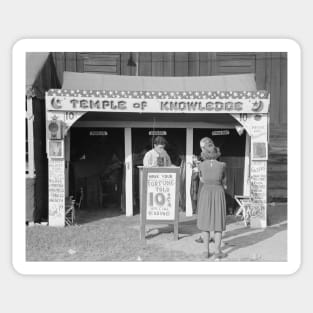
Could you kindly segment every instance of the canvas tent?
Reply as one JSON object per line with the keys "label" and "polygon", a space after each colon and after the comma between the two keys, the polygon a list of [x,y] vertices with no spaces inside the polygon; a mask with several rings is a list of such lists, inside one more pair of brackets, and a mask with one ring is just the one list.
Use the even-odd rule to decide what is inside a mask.
{"label": "canvas tent", "polygon": [[27,152],[26,157],[26,221],[38,221],[47,218],[48,197],[47,182],[47,160],[45,152],[45,92],[51,88],[59,88],[60,84],[57,78],[56,72],[52,57],[50,53],[26,53],[26,84],[25,88],[26,102],[26,128],[27,130],[26,145]]}

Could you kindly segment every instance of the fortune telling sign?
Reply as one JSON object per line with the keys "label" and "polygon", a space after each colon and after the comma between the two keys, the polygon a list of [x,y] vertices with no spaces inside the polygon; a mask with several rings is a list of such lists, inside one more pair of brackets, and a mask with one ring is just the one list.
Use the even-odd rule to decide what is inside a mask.
{"label": "fortune telling sign", "polygon": [[153,168],[143,168],[141,195],[141,230],[142,228],[141,237],[144,238],[145,224],[152,223],[161,223],[174,224],[174,235],[177,240],[178,236],[178,213],[179,197],[180,175],[180,167],[155,167]]}
{"label": "fortune telling sign", "polygon": [[265,91],[227,91],[223,92],[199,91],[129,91],[103,90],[57,90],[51,89],[46,94],[46,105],[48,111],[76,111],[85,112],[89,111],[98,112],[112,112],[165,113],[263,113],[267,113],[269,106],[269,93]]}
{"label": "fortune telling sign", "polygon": [[148,172],[146,184],[147,184],[146,199],[146,220],[175,220],[175,211],[176,189],[176,173]]}

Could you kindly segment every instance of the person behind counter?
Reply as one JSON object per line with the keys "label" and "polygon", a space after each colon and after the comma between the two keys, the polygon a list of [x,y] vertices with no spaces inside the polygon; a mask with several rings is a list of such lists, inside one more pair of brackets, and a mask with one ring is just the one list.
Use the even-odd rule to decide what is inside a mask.
{"label": "person behind counter", "polygon": [[143,166],[148,167],[154,167],[171,166],[172,164],[171,160],[168,154],[165,149],[167,142],[165,138],[161,136],[157,136],[154,140],[154,148],[147,152],[144,157],[143,162]]}

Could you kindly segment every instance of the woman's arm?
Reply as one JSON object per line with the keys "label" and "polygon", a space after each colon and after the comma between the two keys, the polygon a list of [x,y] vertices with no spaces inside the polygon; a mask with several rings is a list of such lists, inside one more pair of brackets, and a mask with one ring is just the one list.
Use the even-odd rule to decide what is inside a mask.
{"label": "woman's arm", "polygon": [[222,182],[224,189],[227,189],[227,183],[226,168],[226,163],[224,163],[223,170]]}
{"label": "woman's arm", "polygon": [[199,178],[200,182],[204,183],[204,180],[202,174],[202,164],[201,162],[198,166],[199,172]]}

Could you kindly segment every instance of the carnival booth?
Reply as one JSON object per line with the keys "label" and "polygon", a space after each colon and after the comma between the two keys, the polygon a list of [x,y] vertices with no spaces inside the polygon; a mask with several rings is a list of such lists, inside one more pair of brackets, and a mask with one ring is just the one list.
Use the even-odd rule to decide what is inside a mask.
{"label": "carnival booth", "polygon": [[65,226],[66,200],[71,196],[77,197],[78,193],[83,190],[84,194],[83,206],[85,210],[102,210],[115,208],[128,216],[138,212],[139,204],[139,171],[145,152],[151,148],[154,136],[163,135],[169,143],[167,149],[173,164],[179,169],[180,181],[177,199],[180,209],[186,212],[186,216],[192,216],[192,204],[190,192],[193,155],[200,155],[199,139],[210,136],[221,152],[220,160],[227,163],[228,188],[226,194],[228,211],[232,214],[237,204],[242,205],[249,214],[252,227],[266,227],[267,211],[267,168],[269,93],[265,91],[257,91],[253,74],[199,77],[157,77],[123,76],[65,72],[62,89],[49,90],[46,94],[47,153],[49,162],[49,226]]}

